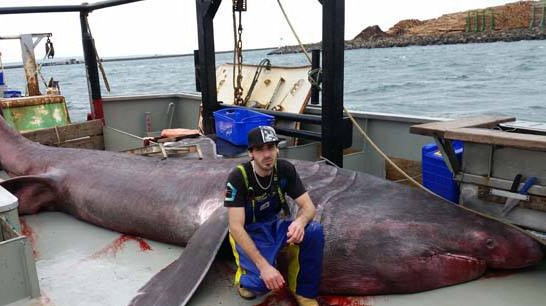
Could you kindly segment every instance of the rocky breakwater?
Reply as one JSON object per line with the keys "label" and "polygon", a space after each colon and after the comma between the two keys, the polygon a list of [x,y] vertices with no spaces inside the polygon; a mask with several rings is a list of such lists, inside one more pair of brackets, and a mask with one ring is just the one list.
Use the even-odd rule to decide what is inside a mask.
{"label": "rocky breakwater", "polygon": [[[546,39],[546,33],[540,24],[543,2],[531,1],[520,1],[499,6],[449,14],[444,15],[438,18],[421,21],[416,19],[402,20],[385,32],[376,25],[367,27],[352,39],[345,42],[345,49],[401,47],[416,45],[431,45],[492,42],[501,41],[510,41]],[[277,49],[270,53],[277,54],[301,52],[301,46],[286,46]],[[320,48],[320,43],[304,45],[307,50]]]}

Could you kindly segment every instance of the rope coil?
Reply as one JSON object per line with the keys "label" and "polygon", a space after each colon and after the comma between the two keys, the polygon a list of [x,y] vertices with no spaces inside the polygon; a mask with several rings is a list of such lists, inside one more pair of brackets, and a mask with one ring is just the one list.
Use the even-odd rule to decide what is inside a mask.
{"label": "rope coil", "polygon": [[247,104],[252,94],[259,77],[260,76],[263,69],[270,70],[271,68],[271,64],[269,59],[266,58],[261,60],[257,67],[250,87],[245,97],[243,105]]}

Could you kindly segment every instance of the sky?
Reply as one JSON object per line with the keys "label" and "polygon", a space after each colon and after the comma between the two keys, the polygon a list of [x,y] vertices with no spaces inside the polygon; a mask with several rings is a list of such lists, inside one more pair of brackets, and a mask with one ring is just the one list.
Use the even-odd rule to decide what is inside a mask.
{"label": "sky", "polygon": [[[139,2],[98,10],[89,15],[89,21],[99,55],[104,58],[143,55],[182,54],[192,53],[197,47],[196,11],[194,0],[146,0]],[[449,13],[498,5],[516,1],[504,0],[394,0],[387,1],[345,0],[345,39],[351,39],[367,26],[378,25],[385,31],[399,21],[405,19],[431,19]],[[50,13],[48,14],[0,15],[0,36],[10,36],[32,33],[51,33],[57,58],[79,58],[83,56],[79,18],[79,13]],[[296,44],[296,40],[283,16],[278,4],[277,0],[247,0],[248,11],[242,14],[243,34],[243,49],[274,47]],[[306,44],[321,41],[322,7],[318,0],[280,0],[300,39]],[[231,6],[232,0],[223,0],[214,20],[215,38],[215,47],[217,51],[233,50],[233,35]],[[65,5],[76,5],[84,2],[95,3],[99,0],[0,0],[0,6]],[[3,63],[19,62],[21,57],[19,40],[0,40],[0,49]],[[39,63],[45,55],[44,39],[36,48],[36,56]]]}

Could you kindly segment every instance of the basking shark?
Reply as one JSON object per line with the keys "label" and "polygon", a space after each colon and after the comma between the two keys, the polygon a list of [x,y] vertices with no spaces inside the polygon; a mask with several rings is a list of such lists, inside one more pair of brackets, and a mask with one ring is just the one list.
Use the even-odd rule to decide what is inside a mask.
{"label": "basking shark", "polygon": [[[325,232],[325,249],[321,293],[327,295],[367,295],[418,292],[469,281],[480,277],[488,269],[516,269],[534,265],[543,260],[544,252],[541,244],[517,228],[487,218],[412,188],[362,173],[306,161],[293,161],[317,208],[316,220],[322,224]],[[29,141],[14,131],[0,117],[0,164],[12,178],[0,183],[19,198],[19,213],[34,214],[44,210],[59,210],[90,223],[119,232],[187,247],[181,258],[158,274],[143,287],[133,301],[133,305],[184,305],[208,267],[227,231],[225,212],[223,207],[224,186],[228,173],[242,159],[194,160],[170,159],[162,160],[106,151],[48,147]],[[197,256],[191,256],[194,248]]]}

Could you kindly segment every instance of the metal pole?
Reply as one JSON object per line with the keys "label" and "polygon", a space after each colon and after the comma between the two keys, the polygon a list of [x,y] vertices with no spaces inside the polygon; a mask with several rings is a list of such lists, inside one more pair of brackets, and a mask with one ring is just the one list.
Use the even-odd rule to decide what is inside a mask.
{"label": "metal pole", "polygon": [[86,69],[90,99],[91,110],[91,114],[88,114],[88,120],[95,119],[101,119],[104,121],[103,103],[100,88],[99,74],[97,60],[97,56],[95,52],[93,39],[90,34],[87,20],[88,12],[81,11],[80,14],[80,20],[82,36],[82,40]]}
{"label": "metal pole", "polygon": [[529,29],[532,29],[534,27],[535,13],[535,6],[533,6],[535,5],[531,6],[531,17],[529,27]]}
{"label": "metal pole", "polygon": [[482,32],[485,32],[485,11],[482,11]]}
{"label": "metal pole", "polygon": [[478,11],[474,12],[476,13],[476,32],[479,32],[480,30],[480,13],[479,15]]}
{"label": "metal pole", "polygon": [[218,105],[216,88],[215,59],[214,32],[213,19],[222,0],[196,0],[196,7],[198,35],[199,79],[199,83],[202,90],[202,106],[203,104],[202,114],[203,132],[206,134],[212,134],[215,132],[213,112],[218,109]]}
{"label": "metal pole", "polygon": [[544,30],[544,13],[546,13],[546,7],[543,3],[542,8],[542,16],[540,18],[540,24],[539,26],[541,30]]}
{"label": "metal pole", "polygon": [[345,14],[345,0],[323,0],[323,27],[322,31],[323,65],[322,106],[322,155],[337,165],[343,167],[343,147],[340,135],[336,135],[336,131],[343,125],[343,104],[344,68],[344,36]]}
{"label": "metal pole", "polygon": [[496,26],[495,23],[495,12],[492,8],[491,10],[491,30],[494,31],[495,31]]}
{"label": "metal pole", "polygon": [[201,92],[201,86],[199,76],[200,71],[199,64],[199,50],[194,50],[194,64],[195,82],[195,87],[197,92]]}
{"label": "metal pole", "polygon": [[36,96],[41,95],[39,87],[37,67],[34,50],[34,46],[35,47],[32,34],[22,34],[20,37],[20,42],[21,46],[23,63],[25,75],[27,83],[27,92],[29,96]]}
{"label": "metal pole", "polygon": [[313,85],[312,87],[311,98],[311,104],[315,105],[319,104],[319,98],[320,92],[319,88],[321,75],[320,77],[320,49],[313,49],[312,52],[312,71],[316,71],[316,74],[312,77],[315,77],[317,85]]}

